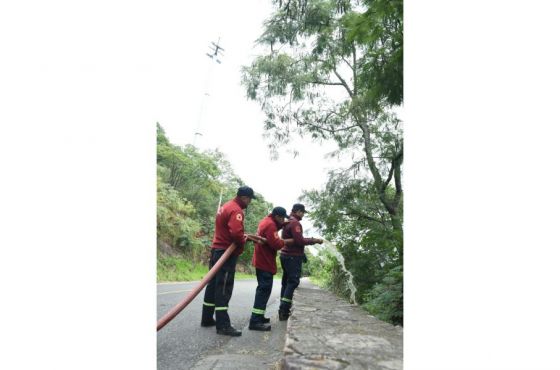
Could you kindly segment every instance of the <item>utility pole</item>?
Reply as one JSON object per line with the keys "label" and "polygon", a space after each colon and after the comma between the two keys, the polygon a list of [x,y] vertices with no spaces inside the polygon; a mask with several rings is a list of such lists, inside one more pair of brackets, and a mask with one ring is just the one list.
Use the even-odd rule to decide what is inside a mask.
{"label": "utility pole", "polygon": [[198,136],[202,136],[201,129],[200,129],[203,119],[203,115],[205,110],[206,100],[210,95],[208,91],[209,89],[209,82],[211,78],[212,68],[214,65],[213,61],[220,65],[222,61],[218,58],[221,58],[225,49],[219,45],[220,39],[219,37],[217,42],[211,42],[211,46],[210,44],[209,47],[211,51],[205,54],[211,59],[211,62],[207,73],[203,99],[200,110],[199,115],[197,126],[194,134],[193,141],[193,146],[196,146],[196,141]]}

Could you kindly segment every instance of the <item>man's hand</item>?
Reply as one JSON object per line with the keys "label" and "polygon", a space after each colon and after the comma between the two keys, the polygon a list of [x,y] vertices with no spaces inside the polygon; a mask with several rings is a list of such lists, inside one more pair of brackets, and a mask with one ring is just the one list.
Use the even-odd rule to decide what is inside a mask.
{"label": "man's hand", "polygon": [[314,244],[321,244],[323,243],[323,239],[319,238],[313,238]]}

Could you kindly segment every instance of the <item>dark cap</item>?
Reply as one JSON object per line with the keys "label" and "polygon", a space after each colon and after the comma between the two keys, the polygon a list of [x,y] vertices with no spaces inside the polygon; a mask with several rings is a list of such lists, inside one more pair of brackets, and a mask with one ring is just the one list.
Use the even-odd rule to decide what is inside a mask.
{"label": "dark cap", "polygon": [[252,188],[247,186],[241,186],[239,189],[238,187],[237,196],[247,196],[251,198],[251,199],[255,199],[256,198],[254,194],[254,192]]}
{"label": "dark cap", "polygon": [[275,207],[272,211],[272,215],[275,216],[280,216],[284,218],[288,218],[287,212],[285,208],[281,207]]}
{"label": "dark cap", "polygon": [[307,212],[304,205],[299,203],[295,203],[292,208],[292,212],[303,211],[304,213]]}

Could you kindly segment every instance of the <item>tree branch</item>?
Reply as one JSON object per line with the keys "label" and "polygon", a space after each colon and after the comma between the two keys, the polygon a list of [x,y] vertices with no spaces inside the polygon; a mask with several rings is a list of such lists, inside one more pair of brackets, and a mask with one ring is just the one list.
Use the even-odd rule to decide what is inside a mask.
{"label": "tree branch", "polygon": [[364,141],[364,150],[366,157],[367,162],[371,172],[374,178],[374,184],[378,191],[381,196],[382,193],[382,187],[383,181],[380,174],[372,155],[373,150],[372,149],[371,135],[369,127],[366,123],[362,123],[359,118],[354,114],[353,114],[358,126],[361,128]]}
{"label": "tree branch", "polygon": [[353,125],[337,129],[330,129],[319,126],[309,123],[306,124],[308,125],[318,129],[332,133],[349,130],[350,129],[356,127],[358,127],[358,125]]}
{"label": "tree branch", "polygon": [[382,189],[384,193],[386,189],[390,182],[391,181],[394,169],[394,164],[395,164],[394,160],[392,161],[391,162],[391,166],[388,177],[387,179],[383,185]]}
{"label": "tree branch", "polygon": [[401,146],[401,150],[398,153],[395,160],[395,184],[396,188],[395,201],[397,207],[398,207],[402,193],[401,172],[401,167],[403,159],[403,149]]}
{"label": "tree branch", "polygon": [[354,42],[352,42],[352,47],[353,63],[353,67],[351,67],[351,68],[353,72],[353,78],[354,90],[354,94],[357,95],[357,81],[356,68],[355,70],[356,64],[356,51]]}
{"label": "tree branch", "polygon": [[[348,130],[355,127],[359,127],[358,126],[357,124],[336,129],[331,129],[316,125],[309,122],[304,122],[299,119],[296,114],[294,118],[298,124],[310,126],[320,130],[332,133]],[[329,112],[329,114],[320,122],[325,123],[328,118],[332,115],[338,113],[334,112]]]}
{"label": "tree branch", "polygon": [[311,84],[323,85],[336,86],[343,86],[345,85],[339,82],[335,82],[319,81],[310,81]]}
{"label": "tree branch", "polygon": [[351,64],[343,57],[340,58],[349,66],[349,68],[353,70],[353,68]]}
{"label": "tree branch", "polygon": [[379,223],[384,226],[387,226],[387,224],[384,220],[369,216],[359,211],[353,209],[349,209],[349,212],[340,212],[345,216],[353,216],[357,217],[357,220],[362,219],[373,221]]}
{"label": "tree branch", "polygon": [[351,98],[354,96],[352,91],[348,86],[348,85],[344,79],[342,77],[337,71],[334,67],[333,70],[333,71],[338,78],[341,82],[342,84],[345,88]]}
{"label": "tree branch", "polygon": [[[356,125],[355,125],[344,127],[340,129],[330,129],[319,126],[314,125],[311,123],[306,123],[298,119],[298,116],[303,108],[302,104],[297,110],[294,115],[295,118],[297,122],[302,124],[303,125],[309,125],[320,129],[325,131],[332,132],[342,131],[358,126]],[[337,115],[343,119],[345,119],[345,116],[334,110],[329,110],[331,111],[325,112],[323,112],[327,114],[326,115],[323,119],[317,119],[317,121],[326,124],[328,119],[333,115]]]}

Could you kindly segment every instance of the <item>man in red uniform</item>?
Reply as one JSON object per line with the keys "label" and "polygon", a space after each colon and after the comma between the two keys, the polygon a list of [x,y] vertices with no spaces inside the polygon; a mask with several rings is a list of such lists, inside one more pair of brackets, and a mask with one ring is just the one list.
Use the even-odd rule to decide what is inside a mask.
{"label": "man in red uniform", "polygon": [[265,317],[266,306],[272,290],[273,282],[273,275],[277,273],[276,259],[277,251],[284,247],[289,242],[282,239],[278,236],[278,231],[283,225],[285,220],[288,216],[285,208],[281,207],[275,207],[270,214],[260,221],[258,226],[257,235],[266,239],[266,243],[261,243],[255,242],[254,252],[252,262],[256,269],[256,273],[258,284],[255,295],[255,299],[249,326],[249,330],[267,331],[271,330],[270,319]]}
{"label": "man in red uniform", "polygon": [[[228,304],[232,294],[237,257],[243,252],[246,239],[244,232],[244,215],[243,211],[255,197],[253,189],[243,185],[238,190],[235,198],[225,203],[217,212],[215,224],[215,230],[211,253],[210,270],[231,244],[235,243],[237,247],[228,259],[208,284],[205,291],[203,306],[201,325],[206,327],[216,325],[217,334],[233,336],[241,336],[241,332],[232,327],[228,313]],[[216,320],[212,319],[215,312]]]}
{"label": "man in red uniform", "polygon": [[300,222],[306,212],[305,208],[303,204],[297,203],[293,205],[288,224],[283,228],[282,235],[282,239],[293,239],[292,245],[286,245],[281,249],[280,256],[281,265],[283,270],[281,294],[281,301],[279,309],[279,321],[287,320],[290,314],[290,310],[294,291],[299,284],[304,256],[304,249],[305,245],[309,245],[323,243],[323,239],[313,238],[304,238],[302,227]]}

